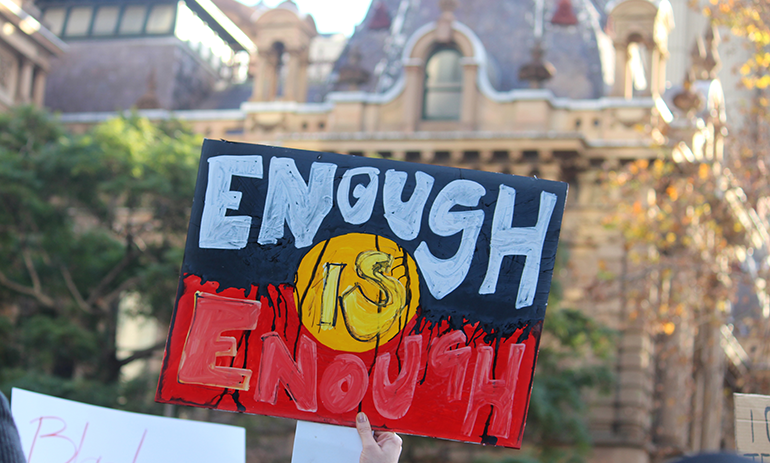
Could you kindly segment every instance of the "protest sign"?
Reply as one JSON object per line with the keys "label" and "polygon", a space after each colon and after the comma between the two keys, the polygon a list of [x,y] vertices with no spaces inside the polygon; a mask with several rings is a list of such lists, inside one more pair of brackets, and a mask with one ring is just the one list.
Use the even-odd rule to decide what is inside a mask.
{"label": "protest sign", "polygon": [[366,411],[375,427],[428,436],[514,447],[520,446],[567,191],[564,183],[508,175],[326,153],[208,140],[204,142],[177,300],[156,396],[158,401],[353,426],[357,410]]}
{"label": "protest sign", "polygon": [[346,427],[303,421],[297,421],[293,446],[291,463],[359,463],[362,449],[361,439],[356,429]]}
{"label": "protest sign", "polygon": [[17,426],[26,458],[28,463],[100,462],[119,462],[134,463],[183,461],[187,463],[245,463],[245,429],[237,427],[133,413],[90,405],[14,388],[11,397],[12,413]]}
{"label": "protest sign", "polygon": [[735,418],[736,448],[739,454],[757,461],[770,461],[770,396],[754,394],[739,394],[734,394]]}

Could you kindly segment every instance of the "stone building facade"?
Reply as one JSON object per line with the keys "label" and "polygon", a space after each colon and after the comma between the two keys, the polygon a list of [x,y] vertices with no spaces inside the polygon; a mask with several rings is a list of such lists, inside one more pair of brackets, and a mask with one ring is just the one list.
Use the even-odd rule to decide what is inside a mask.
{"label": "stone building facade", "polygon": [[[611,395],[592,397],[590,425],[595,446],[591,461],[645,463],[681,452],[716,449],[722,445],[721,400],[724,364],[723,339],[733,339],[728,331],[704,332],[680,342],[712,347],[710,371],[694,366],[691,353],[687,358],[697,394],[681,389],[682,375],[656,363],[656,339],[641,319],[633,319],[624,303],[623,284],[618,282],[611,298],[592,300],[587,290],[602,271],[624,274],[627,256],[619,236],[601,226],[610,203],[602,186],[602,173],[635,160],[669,157],[719,163],[723,157],[724,93],[712,67],[680,85],[668,85],[669,38],[675,26],[674,10],[668,0],[376,0],[331,67],[318,77],[318,49],[334,49],[332,39],[318,35],[313,20],[288,0],[273,9],[244,6],[232,0],[214,0],[221,15],[208,14],[241,30],[252,44],[249,79],[237,83],[221,76],[197,105],[177,102],[166,86],[175,85],[177,73],[158,70],[154,89],[158,104],[142,113],[151,118],[182,118],[207,137],[484,170],[565,181],[571,186],[560,240],[571,262],[562,274],[565,306],[577,307],[620,333],[615,360],[617,386]],[[63,111],[61,118],[77,131],[114,115],[115,107],[126,108],[149,87],[133,86],[132,94],[110,107],[83,94],[82,105],[58,99],[51,107]],[[79,75],[95,66],[88,56],[97,45],[70,41],[74,54],[60,60],[64,74],[81,66]],[[118,39],[99,41],[100,53],[152,55],[141,38],[133,38],[132,49]],[[147,65],[127,76],[116,76],[116,89],[121,91],[123,81],[147,82]],[[228,41],[225,29],[215,31],[236,53],[246,40]],[[682,420],[682,416],[709,410],[708,419]],[[66,78],[55,76],[49,86],[50,92]],[[682,407],[666,407],[672,400]]]}
{"label": "stone building facade", "polygon": [[61,54],[66,50],[66,45],[35,18],[36,7],[32,4],[22,4],[21,0],[1,0],[0,5],[0,111],[6,110],[11,106],[18,104],[28,104],[43,105],[46,82],[49,71],[49,63],[52,58]]}

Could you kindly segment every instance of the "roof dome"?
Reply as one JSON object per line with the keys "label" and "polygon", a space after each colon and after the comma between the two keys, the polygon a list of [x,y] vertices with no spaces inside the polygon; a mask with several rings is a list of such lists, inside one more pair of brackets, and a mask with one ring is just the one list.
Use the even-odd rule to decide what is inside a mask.
{"label": "roof dome", "polygon": [[[531,52],[536,43],[541,43],[545,60],[553,65],[556,74],[544,86],[557,96],[581,99],[599,98],[607,92],[604,80],[601,47],[607,36],[603,32],[605,0],[585,0],[568,2],[576,22],[550,21],[565,6],[558,2],[542,0],[461,0],[454,12],[455,19],[473,32],[485,51],[488,70],[496,71],[490,85],[498,92],[530,88],[530,82],[519,78],[520,70],[531,62]],[[392,12],[392,26],[388,29],[358,28],[349,41],[348,47],[357,47],[362,57],[359,65],[370,73],[371,79],[359,89],[369,92],[384,93],[393,87],[403,75],[402,55],[404,48],[417,31],[438,19],[442,12],[439,0],[380,0],[373,3],[363,23],[368,24],[384,11]],[[344,52],[335,70],[346,64]]]}

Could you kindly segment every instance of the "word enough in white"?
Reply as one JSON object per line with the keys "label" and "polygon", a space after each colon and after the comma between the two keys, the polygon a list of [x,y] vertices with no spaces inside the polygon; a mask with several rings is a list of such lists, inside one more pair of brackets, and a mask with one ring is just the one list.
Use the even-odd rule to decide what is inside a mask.
{"label": "word enough in white", "polygon": [[[283,237],[286,223],[293,236],[298,249],[310,246],[323,221],[334,206],[334,179],[338,166],[332,163],[312,162],[308,182],[304,180],[292,158],[274,157],[270,160],[267,192],[258,239],[260,245],[276,244]],[[447,238],[461,233],[460,243],[454,256],[447,258],[435,257],[426,241],[420,242],[413,254],[430,292],[438,300],[453,292],[467,277],[485,215],[483,210],[452,211],[454,206],[476,207],[487,191],[480,183],[466,179],[457,179],[450,182],[439,191],[428,213],[428,225],[435,235]],[[486,275],[479,289],[478,294],[495,294],[503,260],[505,256],[521,255],[526,257],[515,305],[518,309],[533,305],[540,270],[540,264],[545,237],[557,200],[556,194],[541,191],[537,223],[531,227],[512,227],[516,192],[514,188],[501,184],[493,216],[489,247],[490,253]],[[238,210],[242,197],[242,192],[230,190],[232,176],[262,179],[264,174],[262,155],[243,156],[220,155],[208,159],[209,168],[200,229],[199,248],[233,250],[246,248],[252,223],[252,216],[226,215],[227,210]],[[415,172],[415,187],[408,201],[402,201],[402,193],[408,177],[407,173],[390,169],[385,172],[382,196],[384,216],[392,232],[402,240],[411,241],[419,236],[423,213],[434,183],[432,175],[419,171]],[[379,188],[380,170],[374,167],[363,166],[348,169],[343,174],[337,190],[336,204],[344,221],[352,225],[362,225],[371,218]],[[350,201],[352,179],[357,176],[366,177],[367,183],[359,183],[352,189],[353,205]]]}

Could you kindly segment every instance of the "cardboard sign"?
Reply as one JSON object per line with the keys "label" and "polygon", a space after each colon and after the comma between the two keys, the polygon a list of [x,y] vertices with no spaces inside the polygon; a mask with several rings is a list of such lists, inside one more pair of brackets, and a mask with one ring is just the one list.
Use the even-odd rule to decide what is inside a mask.
{"label": "cardboard sign", "polygon": [[133,413],[89,405],[14,388],[11,397],[12,413],[19,432],[27,463],[106,462],[146,463],[183,461],[189,463],[245,463],[245,432],[244,428]]}
{"label": "cardboard sign", "polygon": [[208,140],[204,143],[176,307],[167,344],[156,400],[168,402],[351,426],[359,409],[367,412],[374,426],[406,433],[513,447],[520,446],[567,191],[564,183],[515,176],[344,155]]}
{"label": "cardboard sign", "polygon": [[751,394],[739,394],[734,394],[735,416],[736,448],[739,454],[757,461],[770,461],[770,396]]}

